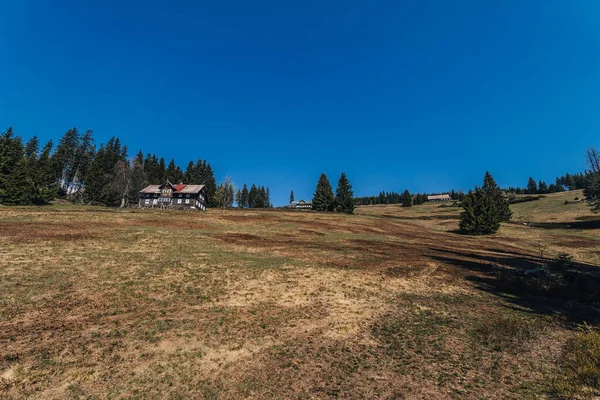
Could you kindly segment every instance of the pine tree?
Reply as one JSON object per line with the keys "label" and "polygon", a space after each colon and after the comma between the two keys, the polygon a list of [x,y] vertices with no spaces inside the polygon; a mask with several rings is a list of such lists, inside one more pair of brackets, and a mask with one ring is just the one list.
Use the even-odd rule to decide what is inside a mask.
{"label": "pine tree", "polygon": [[498,218],[500,222],[508,221],[512,217],[512,213],[509,206],[508,200],[504,193],[497,184],[494,179],[487,170],[484,177],[482,189],[485,194],[491,198],[494,203],[496,210],[498,214]]}
{"label": "pine tree", "polygon": [[474,192],[470,191],[461,202],[464,209],[460,216],[460,232],[472,235],[482,235],[494,233],[499,229],[500,223],[497,211],[493,199],[480,188],[476,188]]}
{"label": "pine tree", "polygon": [[0,137],[0,204],[11,204],[12,198],[10,193],[13,188],[14,183],[12,180],[12,176],[18,165],[24,157],[24,149],[20,138],[14,136],[14,132],[11,126]]}
{"label": "pine tree", "polygon": [[539,180],[538,187],[538,193],[543,194],[548,192],[548,187],[545,181]]}
{"label": "pine tree", "polygon": [[158,170],[157,169],[159,181],[160,183],[164,183],[167,179],[167,172],[165,159],[162,157],[159,159]]}
{"label": "pine tree", "polygon": [[180,182],[176,179],[177,171],[177,167],[173,158],[169,163],[167,168],[166,171],[166,180],[169,180],[171,183],[176,184]]}
{"label": "pine tree", "polygon": [[49,140],[44,146],[41,151],[35,167],[35,177],[34,179],[36,187],[35,194],[31,201],[35,204],[46,204],[55,198],[58,189],[56,184],[51,157],[51,153],[53,146],[52,140]]}
{"label": "pine tree", "polygon": [[249,191],[247,186],[245,182],[241,193],[241,197],[242,207],[244,208],[248,208],[249,206]]}
{"label": "pine tree", "polygon": [[332,188],[330,182],[325,173],[322,173],[317,184],[315,193],[313,197],[312,206],[313,210],[320,211],[333,211],[335,206],[335,199]]}
{"label": "pine tree", "polygon": [[58,183],[59,189],[62,195],[65,195],[71,187],[76,174],[76,158],[81,139],[78,130],[74,127],[66,132],[60,140],[52,157],[55,170],[55,178]]}
{"label": "pine tree", "polygon": [[71,197],[75,200],[83,201],[83,191],[86,181],[88,172],[95,154],[95,147],[92,130],[88,130],[80,137],[74,156],[73,163],[70,186],[71,190]]}
{"label": "pine tree", "polygon": [[187,166],[184,176],[185,181],[187,184],[191,184],[193,175],[194,175],[194,170],[195,166],[193,161],[190,161]]}
{"label": "pine tree", "polygon": [[139,192],[148,185],[148,181],[145,173],[143,165],[144,161],[142,152],[140,151],[133,160],[131,164],[131,182],[129,195],[128,195],[130,202],[136,201],[138,200]]}
{"label": "pine tree", "polygon": [[238,208],[242,208],[243,207],[242,200],[242,194],[241,190],[238,189],[235,195],[235,201],[237,205]]}
{"label": "pine tree", "polygon": [[265,207],[267,208],[271,208],[272,206],[271,202],[270,201],[270,190],[267,186],[266,188],[265,197]]}
{"label": "pine tree", "polygon": [[248,197],[248,207],[251,208],[256,208],[257,206],[258,194],[258,190],[255,184],[252,184]]}
{"label": "pine tree", "polygon": [[294,192],[295,191],[291,190],[290,197],[290,204],[295,201]]}
{"label": "pine tree", "polygon": [[405,207],[411,207],[413,204],[412,197],[407,188],[403,193],[402,196],[402,206]]}
{"label": "pine tree", "polygon": [[530,194],[536,194],[537,192],[537,185],[535,181],[532,177],[529,177],[528,183],[527,186],[527,193]]}
{"label": "pine tree", "polygon": [[342,172],[338,181],[335,198],[335,211],[344,213],[349,214],[353,214],[354,208],[354,203],[352,186],[346,176],[345,172]]}

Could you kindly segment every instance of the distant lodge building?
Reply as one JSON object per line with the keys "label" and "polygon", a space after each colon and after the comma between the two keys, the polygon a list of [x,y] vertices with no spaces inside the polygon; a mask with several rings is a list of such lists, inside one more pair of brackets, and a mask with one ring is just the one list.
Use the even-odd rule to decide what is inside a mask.
{"label": "distant lodge building", "polygon": [[312,207],[312,203],[311,201],[307,201],[302,200],[298,201],[294,201],[290,202],[290,208],[297,209],[311,209]]}
{"label": "distant lodge building", "polygon": [[448,194],[442,194],[440,195],[428,195],[427,198],[428,202],[448,201],[451,201],[452,199],[450,195]]}
{"label": "distant lodge building", "polygon": [[199,209],[204,211],[208,203],[208,194],[205,185],[187,185],[182,183],[174,185],[168,181],[161,185],[150,185],[143,189],[139,193],[139,207],[179,208],[188,209]]}

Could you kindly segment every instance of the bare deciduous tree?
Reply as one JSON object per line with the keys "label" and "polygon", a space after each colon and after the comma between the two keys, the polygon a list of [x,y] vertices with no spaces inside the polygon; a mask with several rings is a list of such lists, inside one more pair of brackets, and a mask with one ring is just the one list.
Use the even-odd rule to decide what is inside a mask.
{"label": "bare deciduous tree", "polygon": [[589,147],[586,151],[585,156],[586,160],[586,164],[587,164],[591,171],[591,172],[596,173],[600,172],[600,151],[597,150],[593,147]]}

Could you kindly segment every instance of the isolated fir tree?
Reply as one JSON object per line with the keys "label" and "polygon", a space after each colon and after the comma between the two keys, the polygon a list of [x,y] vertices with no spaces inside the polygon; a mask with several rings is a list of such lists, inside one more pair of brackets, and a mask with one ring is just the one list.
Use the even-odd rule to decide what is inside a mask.
{"label": "isolated fir tree", "polygon": [[353,214],[354,208],[354,203],[352,186],[348,180],[346,176],[345,172],[342,172],[338,181],[335,197],[335,211],[344,213],[349,214]]}
{"label": "isolated fir tree", "polygon": [[492,199],[496,208],[498,215],[499,221],[503,222],[508,220],[512,217],[512,213],[509,206],[508,199],[504,192],[499,187],[490,173],[487,170],[484,177],[482,189],[484,193]]}
{"label": "isolated fir tree", "polygon": [[295,191],[291,190],[290,197],[290,204],[295,201],[294,192]]}
{"label": "isolated fir tree", "polygon": [[462,201],[462,205],[464,209],[460,216],[460,223],[459,228],[461,233],[473,235],[482,235],[494,233],[499,229],[500,222],[494,201],[484,190],[478,188],[468,193]]}
{"label": "isolated fir tree", "polygon": [[538,190],[537,185],[535,181],[532,177],[529,177],[528,183],[527,186],[527,193],[530,194],[536,194]]}
{"label": "isolated fir tree", "polygon": [[335,206],[335,199],[332,188],[330,182],[325,173],[322,173],[317,184],[315,193],[313,197],[312,205],[312,209],[318,211],[333,211]]}
{"label": "isolated fir tree", "polygon": [[411,195],[407,188],[403,193],[401,197],[402,199],[402,206],[405,207],[411,207],[413,204],[412,196]]}

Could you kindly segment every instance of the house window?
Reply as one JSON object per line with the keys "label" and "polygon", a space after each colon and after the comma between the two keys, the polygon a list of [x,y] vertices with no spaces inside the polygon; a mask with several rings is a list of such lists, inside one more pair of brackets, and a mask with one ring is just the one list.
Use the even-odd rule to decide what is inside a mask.
{"label": "house window", "polygon": [[186,199],[185,202],[187,204],[189,204],[189,199]]}
{"label": "house window", "polygon": [[145,203],[147,206],[150,202],[150,200],[148,199],[147,200],[146,198]]}
{"label": "house window", "polygon": [[190,194],[186,194],[186,198],[189,198],[190,196]]}
{"label": "house window", "polygon": [[180,199],[178,199],[177,202],[177,204],[181,204],[182,200]]}

